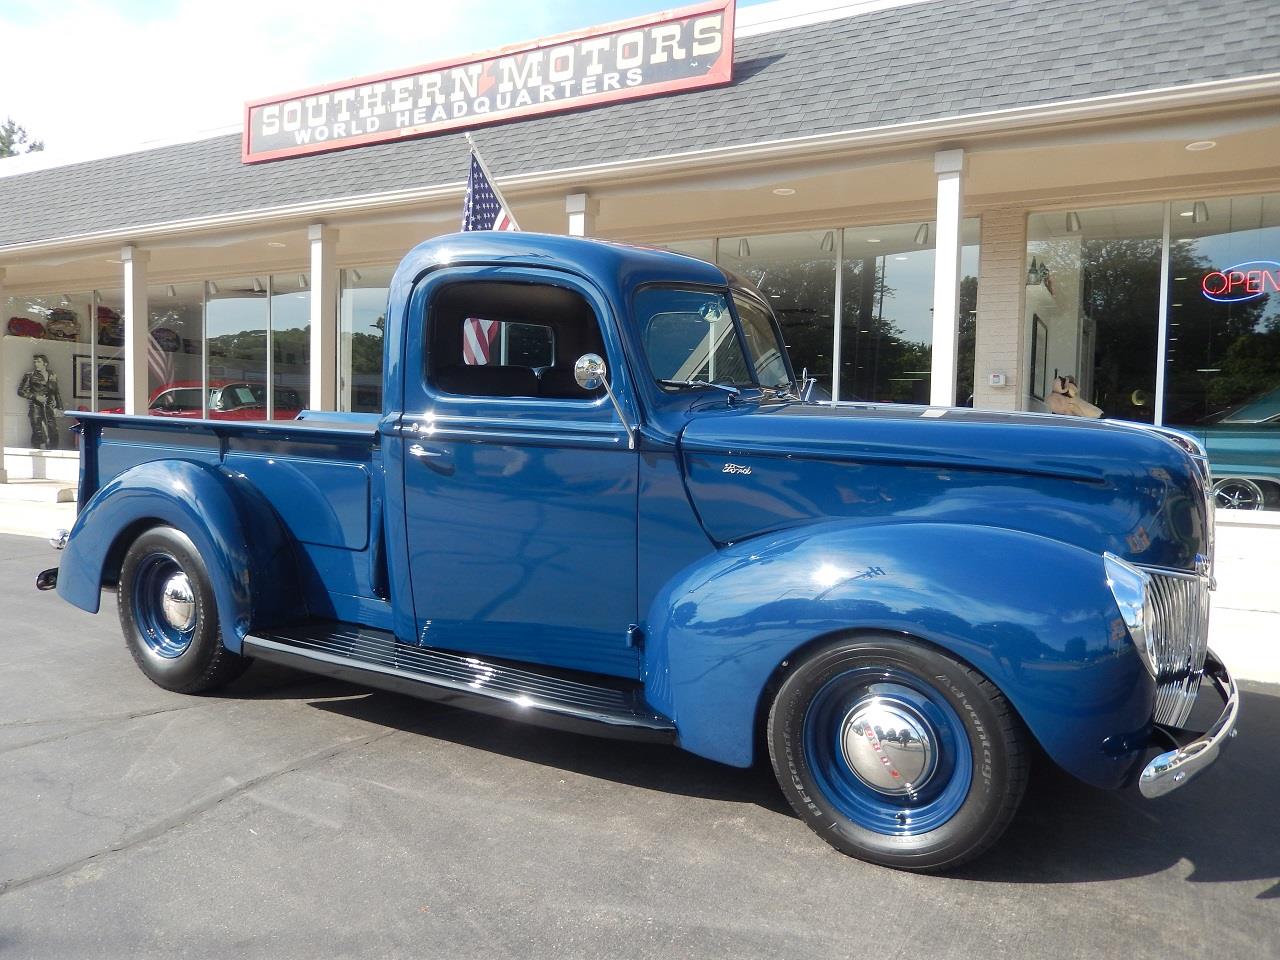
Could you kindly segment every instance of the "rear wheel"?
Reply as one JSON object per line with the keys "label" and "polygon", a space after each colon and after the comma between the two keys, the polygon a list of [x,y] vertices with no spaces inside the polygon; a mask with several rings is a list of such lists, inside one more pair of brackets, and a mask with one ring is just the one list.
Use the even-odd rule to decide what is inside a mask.
{"label": "rear wheel", "polygon": [[147,677],[162,688],[191,694],[211,690],[234,680],[245,668],[249,661],[228,651],[222,642],[215,599],[209,575],[195,547],[187,535],[171,527],[157,527],[145,532],[132,544],[123,559],[118,588],[118,610],[124,638],[135,661]]}
{"label": "rear wheel", "polygon": [[909,870],[939,870],[954,867],[982,853],[1001,836],[1016,811],[1027,783],[1026,733],[1010,705],[988,680],[934,649],[893,635],[833,641],[794,666],[779,690],[767,721],[770,756],[781,787],[797,813],[826,841],[846,854],[876,863]]}

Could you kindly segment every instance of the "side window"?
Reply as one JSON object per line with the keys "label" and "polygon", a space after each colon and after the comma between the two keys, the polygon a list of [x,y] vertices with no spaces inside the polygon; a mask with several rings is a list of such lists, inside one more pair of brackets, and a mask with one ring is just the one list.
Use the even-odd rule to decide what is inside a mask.
{"label": "side window", "polygon": [[485,281],[457,281],[441,288],[427,307],[425,375],[432,388],[444,393],[476,397],[547,398],[591,401],[604,391],[583,391],[572,376],[575,362],[583,353],[605,354],[598,318],[588,302],[573,290],[549,284]]}
{"label": "side window", "polygon": [[504,365],[537,368],[554,366],[554,333],[551,327],[538,324],[468,317],[463,320],[462,352],[461,361],[466,366],[489,365]]}

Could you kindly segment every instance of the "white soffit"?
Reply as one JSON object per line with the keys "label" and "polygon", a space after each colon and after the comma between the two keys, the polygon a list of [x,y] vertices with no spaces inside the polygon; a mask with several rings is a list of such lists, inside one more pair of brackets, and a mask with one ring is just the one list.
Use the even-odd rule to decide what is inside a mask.
{"label": "white soffit", "polygon": [[811,24],[868,14],[882,10],[924,4],[935,0],[814,0],[772,0],[772,2],[749,6],[739,6],[735,13],[735,38],[749,37]]}

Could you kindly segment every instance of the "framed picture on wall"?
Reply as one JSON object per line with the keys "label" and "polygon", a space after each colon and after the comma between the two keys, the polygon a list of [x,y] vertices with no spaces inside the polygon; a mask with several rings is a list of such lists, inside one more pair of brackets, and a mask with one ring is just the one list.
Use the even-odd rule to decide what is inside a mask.
{"label": "framed picture on wall", "polygon": [[97,378],[98,400],[123,400],[123,360],[100,358],[95,366],[91,355],[73,354],[73,398],[91,400],[94,378]]}
{"label": "framed picture on wall", "polygon": [[88,355],[73,354],[73,399],[91,399],[93,375],[92,357]]}
{"label": "framed picture on wall", "polygon": [[1043,320],[1037,315],[1033,313],[1033,324],[1031,346],[1030,392],[1034,398],[1041,401],[1045,400],[1047,389],[1047,327]]}

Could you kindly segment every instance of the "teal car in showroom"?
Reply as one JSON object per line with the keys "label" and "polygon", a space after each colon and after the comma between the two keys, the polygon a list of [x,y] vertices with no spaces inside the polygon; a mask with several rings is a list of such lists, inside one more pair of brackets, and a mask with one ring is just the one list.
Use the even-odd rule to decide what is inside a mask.
{"label": "teal car in showroom", "polygon": [[1212,417],[1207,422],[1187,429],[1201,440],[1209,454],[1215,502],[1218,508],[1250,510],[1280,509],[1280,386],[1258,395],[1242,405]]}

